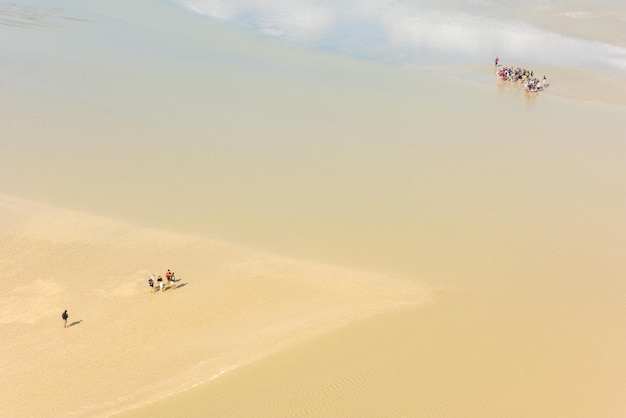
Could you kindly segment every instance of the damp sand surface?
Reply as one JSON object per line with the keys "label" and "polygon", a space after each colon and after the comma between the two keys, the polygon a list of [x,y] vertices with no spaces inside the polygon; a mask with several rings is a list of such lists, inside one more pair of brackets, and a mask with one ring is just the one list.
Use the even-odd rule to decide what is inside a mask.
{"label": "damp sand surface", "polygon": [[[548,75],[551,86],[541,94],[529,96],[518,86],[496,84],[492,64],[422,71],[344,57],[262,37],[182,11],[171,3],[140,2],[131,11],[115,0],[82,5],[64,1],[54,7],[31,10],[4,7],[1,50],[5,60],[0,109],[2,260],[2,281],[8,284],[1,308],[1,368],[10,378],[0,382],[0,398],[12,416],[107,416],[118,412],[144,417],[159,409],[164,415],[279,416],[348,416],[377,415],[455,416],[624,416],[626,366],[625,211],[626,110],[621,75],[600,69],[536,66],[534,71]],[[147,277],[174,269],[181,287],[150,294]],[[67,308],[70,328],[63,329],[60,314]]]}

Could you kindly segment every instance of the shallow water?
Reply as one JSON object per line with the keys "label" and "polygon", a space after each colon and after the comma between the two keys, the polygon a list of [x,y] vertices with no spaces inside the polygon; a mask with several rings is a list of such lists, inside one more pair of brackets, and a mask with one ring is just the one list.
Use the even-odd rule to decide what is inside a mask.
{"label": "shallow water", "polygon": [[355,0],[338,2],[305,0],[268,2],[264,1],[178,0],[177,3],[194,12],[244,27],[251,31],[313,47],[353,56],[405,65],[479,64],[491,62],[496,55],[501,55],[508,62],[522,63],[526,65],[556,65],[610,68],[626,72],[626,36],[623,29],[626,21],[626,8],[621,1],[505,1],[499,0],[477,1],[424,1],[384,0],[363,3]]}
{"label": "shallow water", "polygon": [[[321,53],[317,54],[239,33],[166,7],[155,9],[154,21],[146,21],[139,15],[106,17],[97,24],[72,21],[62,30],[1,29],[3,34],[21,42],[3,43],[4,53],[11,58],[5,68],[1,147],[5,156],[0,183],[3,192],[168,229],[203,234],[301,257],[462,283],[470,278],[483,281],[485,269],[499,271],[540,256],[544,264],[564,263],[583,254],[623,256],[621,215],[626,205],[623,191],[626,119],[622,108],[572,102],[549,96],[527,97],[515,89],[476,85]],[[175,32],[159,25],[159,12],[168,17]],[[104,2],[98,13],[110,14]]]}

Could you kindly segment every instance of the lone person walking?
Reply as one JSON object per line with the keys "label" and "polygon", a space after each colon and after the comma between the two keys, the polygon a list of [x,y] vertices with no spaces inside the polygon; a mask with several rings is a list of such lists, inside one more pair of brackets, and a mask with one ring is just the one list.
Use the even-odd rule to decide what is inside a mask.
{"label": "lone person walking", "polygon": [[67,326],[67,321],[69,316],[67,312],[67,310],[65,310],[62,315],[62,319],[64,320],[64,328],[68,327]]}

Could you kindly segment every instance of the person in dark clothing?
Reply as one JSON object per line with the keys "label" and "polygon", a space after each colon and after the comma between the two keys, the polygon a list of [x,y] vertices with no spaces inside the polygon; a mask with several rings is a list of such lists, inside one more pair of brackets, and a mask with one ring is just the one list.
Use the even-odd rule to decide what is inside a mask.
{"label": "person in dark clothing", "polygon": [[62,319],[64,320],[64,328],[68,327],[67,326],[67,321],[69,316],[67,312],[67,310],[65,310],[62,315]]}

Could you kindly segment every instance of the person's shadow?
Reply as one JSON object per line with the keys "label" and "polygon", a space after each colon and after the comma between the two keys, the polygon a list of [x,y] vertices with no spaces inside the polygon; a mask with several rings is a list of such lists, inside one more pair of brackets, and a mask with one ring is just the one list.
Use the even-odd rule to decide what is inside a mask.
{"label": "person's shadow", "polygon": [[84,320],[77,320],[79,321],[75,321],[68,325],[68,328],[76,325],[78,325]]}
{"label": "person's shadow", "polygon": [[187,283],[179,283],[181,284],[173,285],[175,286],[170,285],[166,287],[164,287],[163,292],[170,291],[172,291],[176,289],[181,288],[187,285]]}

